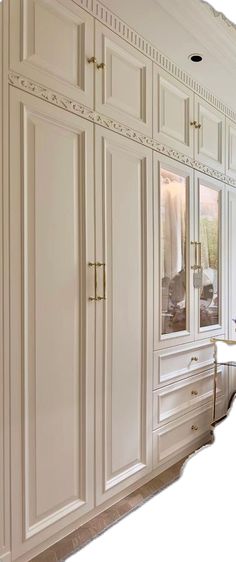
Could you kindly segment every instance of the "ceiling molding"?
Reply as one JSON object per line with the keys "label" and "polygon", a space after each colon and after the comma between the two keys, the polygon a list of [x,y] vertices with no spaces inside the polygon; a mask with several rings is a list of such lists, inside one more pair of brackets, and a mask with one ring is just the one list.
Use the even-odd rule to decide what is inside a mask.
{"label": "ceiling molding", "polygon": [[224,25],[226,24],[228,28],[233,28],[235,31],[236,29],[236,24],[229,19],[228,19],[226,15],[222,12],[217,11],[207,0],[200,0],[202,4],[204,4],[214,17],[217,18],[222,21]]}

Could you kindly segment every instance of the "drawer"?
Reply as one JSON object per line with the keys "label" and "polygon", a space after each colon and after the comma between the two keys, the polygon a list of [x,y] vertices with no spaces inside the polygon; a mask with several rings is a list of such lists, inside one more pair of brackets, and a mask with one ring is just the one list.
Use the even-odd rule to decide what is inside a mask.
{"label": "drawer", "polygon": [[170,382],[175,379],[187,377],[192,373],[196,373],[200,370],[207,369],[213,365],[213,357],[214,345],[209,342],[198,344],[191,344],[191,346],[179,346],[178,350],[173,350],[169,351],[165,350],[157,352],[154,352],[154,368],[153,389],[155,389],[162,384]]}
{"label": "drawer", "polygon": [[172,422],[153,432],[153,463],[154,467],[162,463],[166,462],[169,458],[173,457],[193,443],[193,451],[194,449],[194,442],[206,433],[210,431],[212,418],[212,406],[207,407],[195,410],[194,414],[185,415],[174,422]]}
{"label": "drawer", "polygon": [[[212,369],[200,374],[176,383],[168,385],[161,389],[153,392],[153,429],[156,429],[160,424],[169,422],[172,419],[184,414],[188,411],[204,404],[213,398],[213,377],[214,373]],[[222,371],[219,367],[217,379],[217,398],[223,395],[224,390],[223,389],[224,380],[222,375]]]}

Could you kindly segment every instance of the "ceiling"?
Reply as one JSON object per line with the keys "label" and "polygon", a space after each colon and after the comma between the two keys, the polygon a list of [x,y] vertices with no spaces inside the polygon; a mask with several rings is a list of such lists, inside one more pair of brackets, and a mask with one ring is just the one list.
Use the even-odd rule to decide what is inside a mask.
{"label": "ceiling", "polygon": [[[179,66],[186,71],[201,84],[210,90],[236,112],[236,27],[208,4],[202,0],[104,0],[105,4],[138,32],[149,40],[162,52],[170,58]],[[200,53],[204,60],[200,63],[192,63],[187,57],[192,53]]]}

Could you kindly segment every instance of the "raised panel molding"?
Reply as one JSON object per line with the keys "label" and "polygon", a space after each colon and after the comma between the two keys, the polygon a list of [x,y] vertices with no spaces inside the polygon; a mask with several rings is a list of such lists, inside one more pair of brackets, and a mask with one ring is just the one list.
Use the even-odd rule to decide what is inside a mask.
{"label": "raised panel molding", "polygon": [[223,171],[225,167],[225,117],[219,112],[209,106],[207,106],[200,99],[196,97],[195,104],[195,115],[201,126],[197,133],[197,143],[195,152],[195,156],[204,163],[206,162],[210,162],[214,168]]}
{"label": "raised panel molding", "polygon": [[226,120],[226,173],[230,176],[234,178],[236,178],[236,125],[231,121],[227,119]]}
{"label": "raised panel molding", "polygon": [[9,71],[8,76],[8,80],[10,85],[30,93],[39,98],[56,106],[104,127],[143,145],[148,147],[157,152],[167,156],[194,169],[231,186],[236,187],[236,179],[230,177],[217,170],[214,169],[164,144],[159,142],[151,137],[147,136],[142,133],[128,127],[121,123],[103,115],[89,108],[66,96],[62,95],[55,91],[42,86],[38,83],[33,81],[18,73]]}

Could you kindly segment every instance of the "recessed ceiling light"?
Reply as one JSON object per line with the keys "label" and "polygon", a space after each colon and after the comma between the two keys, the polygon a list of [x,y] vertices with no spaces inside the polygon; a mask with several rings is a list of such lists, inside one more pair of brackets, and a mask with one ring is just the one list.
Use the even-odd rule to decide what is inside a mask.
{"label": "recessed ceiling light", "polygon": [[201,62],[203,58],[200,54],[196,53],[192,53],[194,54],[189,55],[189,57],[188,57],[191,61],[196,63]]}

